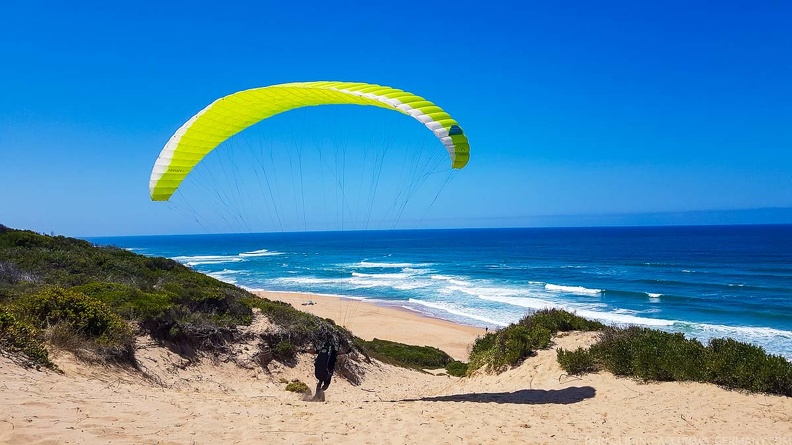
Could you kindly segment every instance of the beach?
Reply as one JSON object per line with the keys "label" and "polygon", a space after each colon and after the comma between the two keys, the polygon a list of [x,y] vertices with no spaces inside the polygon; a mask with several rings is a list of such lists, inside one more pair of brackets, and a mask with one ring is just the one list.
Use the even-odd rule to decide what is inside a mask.
{"label": "beach", "polygon": [[393,305],[376,304],[358,299],[345,298],[305,293],[266,291],[257,292],[262,297],[289,303],[297,309],[325,318],[330,318],[340,325],[345,327],[364,340],[380,339],[421,346],[431,346],[443,350],[457,360],[466,361],[469,353],[469,348],[478,336],[485,334],[485,329],[453,323],[445,320],[420,315],[413,311]]}
{"label": "beach", "polygon": [[[230,361],[205,359],[193,364],[141,336],[136,353],[144,373],[79,363],[70,354],[60,353],[53,357],[64,373],[23,369],[4,357],[0,358],[0,392],[4,409],[0,415],[0,443],[16,444],[115,443],[201,444],[232,443],[594,443],[792,443],[792,398],[742,393],[700,383],[642,383],[601,372],[580,377],[567,376],[556,363],[554,349],[544,350],[515,368],[499,375],[477,374],[466,379],[433,374],[373,362],[362,365],[366,372],[359,386],[335,377],[323,403],[304,401],[300,395],[285,391],[282,380],[299,379],[313,385],[312,355],[304,354],[294,368],[272,363],[267,370]],[[432,319],[398,308],[377,306],[369,302],[309,294],[265,293],[267,298],[283,300],[298,308],[324,317],[346,316],[345,326],[364,339],[376,338],[438,347],[458,358],[483,330]],[[556,347],[572,348],[593,342],[593,334],[574,333],[555,338]],[[317,304],[303,306],[309,299]]]}

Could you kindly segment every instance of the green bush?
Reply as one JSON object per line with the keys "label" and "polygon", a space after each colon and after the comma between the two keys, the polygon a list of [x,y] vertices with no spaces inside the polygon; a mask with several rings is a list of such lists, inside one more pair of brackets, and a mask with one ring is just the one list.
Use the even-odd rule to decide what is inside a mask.
{"label": "green bush", "polygon": [[458,377],[463,377],[467,375],[468,368],[468,364],[458,361],[454,360],[446,365],[446,372],[450,375]]}
{"label": "green bush", "polygon": [[736,341],[732,339],[714,339],[709,342],[706,356],[707,360],[706,365],[710,382],[730,388],[741,389],[756,392],[771,393],[792,396],[792,364],[782,357],[768,354],[760,347]]}
{"label": "green bush", "polygon": [[586,319],[564,310],[552,308],[554,309],[543,309],[528,315],[517,323],[529,329],[533,329],[536,327],[541,327],[554,334],[558,332],[577,331],[599,331],[605,328],[605,325],[596,321]]}
{"label": "green bush", "polygon": [[299,393],[303,394],[308,393],[312,390],[304,383],[300,381],[292,381],[286,385],[285,389],[292,392]]}
{"label": "green bush", "polygon": [[537,326],[531,329],[519,324],[512,324],[494,333],[490,333],[477,339],[472,348],[468,368],[469,372],[484,367],[497,372],[507,367],[516,365],[529,356],[534,355],[536,350],[547,348],[551,341],[551,334],[549,330],[543,327]]}
{"label": "green bush", "polygon": [[103,303],[78,292],[58,287],[50,287],[36,294],[23,298],[18,305],[20,313],[41,329],[60,323],[66,323],[77,335],[96,340],[99,344],[110,345],[121,345],[131,343],[132,339],[132,334],[131,330],[124,320]]}
{"label": "green bush", "polygon": [[433,347],[409,345],[375,338],[371,341],[358,340],[358,343],[372,356],[382,361],[406,367],[425,369],[439,369],[444,368],[454,360],[448,354],[441,350]]}
{"label": "green bush", "polygon": [[295,357],[296,351],[293,345],[288,341],[279,341],[272,350],[273,356],[274,358],[282,361],[285,360],[290,360]]}
{"label": "green bush", "polygon": [[567,351],[561,348],[557,348],[557,360],[564,371],[571,375],[578,375],[592,372],[596,370],[594,359],[589,350],[579,347],[573,351]]}
{"label": "green bush", "polygon": [[[792,396],[792,363],[780,356],[769,355],[760,347],[730,339],[712,339],[706,347],[694,339],[686,339],[682,333],[672,333],[634,326],[626,328],[609,327],[604,330],[598,342],[588,350],[579,349],[572,352],[558,350],[558,361],[567,372],[574,370],[589,372],[599,368],[607,370],[617,375],[634,377],[646,381],[693,381],[713,383],[727,388]],[[587,366],[577,366],[581,362],[585,362]],[[593,366],[588,365],[589,359]]]}
{"label": "green bush", "polygon": [[534,355],[536,350],[549,348],[552,342],[552,336],[558,332],[578,330],[583,331],[597,331],[606,328],[602,323],[585,319],[567,311],[556,309],[543,309],[527,315],[517,323],[477,339],[472,348],[468,368],[468,372],[484,367],[497,372],[511,366],[516,365],[529,356]]}
{"label": "green bush", "polygon": [[20,321],[12,314],[3,308],[0,308],[0,350],[14,357],[24,356],[26,359],[23,364],[31,366],[44,366],[53,368],[54,364],[50,361],[48,353],[40,339],[40,333],[34,326]]}
{"label": "green bush", "polygon": [[129,320],[154,318],[163,315],[165,311],[173,307],[171,295],[166,293],[149,293],[125,284],[102,282],[93,282],[73,288],[73,289],[98,300],[106,304],[123,317]]}
{"label": "green bush", "polygon": [[349,331],[342,327],[338,326],[330,319],[324,319],[298,310],[287,303],[252,296],[240,298],[240,303],[251,309],[256,308],[274,324],[280,327],[277,332],[266,335],[262,338],[273,352],[281,341],[288,341],[296,351],[301,348],[316,347],[322,345],[325,341],[330,340],[342,351],[349,351],[355,347],[353,336]]}
{"label": "green bush", "polygon": [[633,376],[643,380],[666,381],[686,380],[703,381],[707,379],[704,362],[706,350],[699,341],[687,339],[680,333],[672,333],[646,328],[631,327],[623,329],[607,327],[598,343],[591,348],[592,353],[605,368],[617,375]]}

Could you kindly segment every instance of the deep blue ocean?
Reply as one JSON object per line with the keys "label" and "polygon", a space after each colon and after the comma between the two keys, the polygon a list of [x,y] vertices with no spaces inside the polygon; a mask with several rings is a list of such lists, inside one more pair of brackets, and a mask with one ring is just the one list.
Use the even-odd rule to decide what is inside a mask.
{"label": "deep blue ocean", "polygon": [[221,280],[251,289],[322,293],[371,300],[383,304],[400,306],[431,316],[476,326],[495,328],[516,321],[532,309],[558,306],[607,323],[645,325],[702,339],[727,336],[763,346],[767,351],[792,358],[792,225],[767,226],[723,226],[416,230],[398,231],[334,232],[116,237],[90,238],[96,244],[119,246],[141,254],[168,257]]}

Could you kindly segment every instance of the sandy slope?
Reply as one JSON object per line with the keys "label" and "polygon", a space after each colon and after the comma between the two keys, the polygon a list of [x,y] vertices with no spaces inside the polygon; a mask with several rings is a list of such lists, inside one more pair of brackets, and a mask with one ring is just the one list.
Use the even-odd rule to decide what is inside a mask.
{"label": "sandy slope", "polygon": [[[498,376],[480,375],[467,379],[433,375],[377,364],[367,365],[364,383],[356,387],[338,379],[329,387],[326,403],[303,402],[298,395],[284,391],[280,378],[312,381],[311,357],[305,356],[295,368],[270,366],[270,373],[247,364],[203,362],[186,368],[180,358],[142,338],[138,352],[142,365],[159,380],[157,384],[137,374],[76,363],[68,354],[55,358],[66,374],[25,370],[0,357],[0,443],[28,444],[95,443],[227,444],[249,443],[655,443],[727,443],[792,443],[792,398],[740,394],[704,384],[641,384],[602,373],[578,378],[566,377],[557,365],[554,350],[544,351],[519,367]],[[451,325],[444,335],[443,326],[405,311],[369,307],[367,303],[358,303],[367,316],[352,316],[347,325],[355,331],[361,318],[384,330],[358,335],[440,346],[461,342],[460,326]],[[591,341],[591,335],[575,334],[556,339],[558,345],[569,347]],[[429,323],[437,336],[430,341],[411,341]],[[469,330],[466,339],[473,340],[480,330]],[[309,310],[321,311],[322,301]]]}

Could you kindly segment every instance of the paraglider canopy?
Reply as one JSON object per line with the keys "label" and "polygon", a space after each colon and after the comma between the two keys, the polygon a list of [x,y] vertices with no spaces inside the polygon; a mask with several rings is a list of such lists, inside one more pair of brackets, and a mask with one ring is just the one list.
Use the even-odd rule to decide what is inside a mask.
{"label": "paraglider canopy", "polygon": [[413,117],[433,132],[447,150],[454,170],[463,168],[469,160],[469,142],[461,127],[448,113],[430,101],[411,93],[385,86],[363,83],[318,81],[281,84],[241,91],[216,100],[199,112],[180,127],[163,148],[152,170],[149,184],[151,199],[155,201],[167,201],[194,167],[210,152],[227,139],[245,129],[267,118],[296,108],[324,105],[367,105],[390,109]]}

